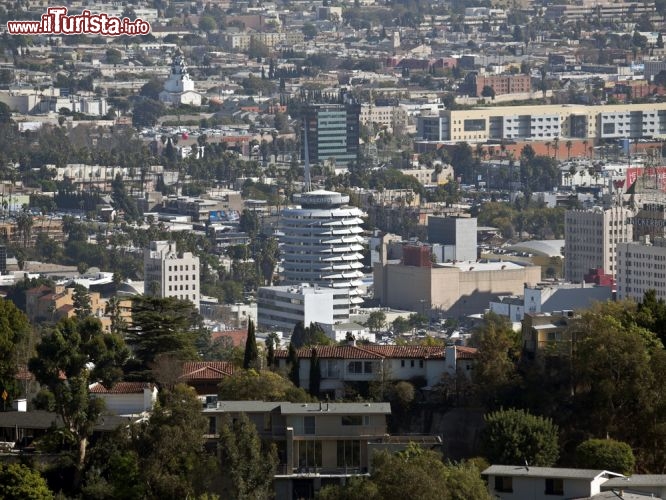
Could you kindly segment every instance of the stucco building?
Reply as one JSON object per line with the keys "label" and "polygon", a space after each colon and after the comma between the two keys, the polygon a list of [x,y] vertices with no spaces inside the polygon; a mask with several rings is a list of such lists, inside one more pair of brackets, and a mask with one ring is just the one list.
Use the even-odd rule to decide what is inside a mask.
{"label": "stucco building", "polygon": [[164,241],[151,241],[148,249],[144,249],[144,268],[145,294],[163,298],[168,297],[174,297],[185,300],[190,300],[199,309],[200,287],[200,273],[199,258],[189,252],[178,252],[174,242]]}
{"label": "stucco building", "polygon": [[603,269],[604,273],[615,276],[617,268],[616,263],[616,253],[618,244],[631,241],[633,236],[633,227],[627,220],[634,214],[630,209],[618,206],[605,209],[599,207],[589,210],[568,210],[565,214],[565,250],[564,273],[566,281],[581,282],[590,269]]}
{"label": "stucco building", "polygon": [[537,266],[523,266],[509,262],[497,262],[485,263],[473,261],[445,264],[436,264],[416,266],[397,262],[379,263],[374,265],[374,294],[382,306],[413,311],[427,315],[439,315],[447,317],[483,313],[491,299],[504,295],[521,294],[525,284],[537,285],[541,278],[541,268]]}
{"label": "stucco building", "polygon": [[655,290],[657,299],[666,299],[666,238],[660,237],[652,239],[645,235],[640,242],[626,242],[617,245],[617,268],[616,275],[618,299],[632,299],[637,302],[641,302],[646,291]]}

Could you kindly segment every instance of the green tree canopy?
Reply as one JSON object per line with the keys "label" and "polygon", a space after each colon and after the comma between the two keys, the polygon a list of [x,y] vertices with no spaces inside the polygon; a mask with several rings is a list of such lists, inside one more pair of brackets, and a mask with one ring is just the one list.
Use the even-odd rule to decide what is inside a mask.
{"label": "green tree canopy", "polygon": [[50,490],[44,478],[36,471],[22,464],[7,463],[9,464],[0,464],[0,498],[7,500],[50,500],[54,498],[53,494]]}
{"label": "green tree canopy", "polygon": [[139,427],[135,438],[134,445],[138,455],[141,473],[149,498],[185,498],[205,492],[212,478],[217,472],[213,457],[208,456],[204,449],[205,439],[204,435],[208,428],[208,420],[201,412],[201,404],[193,388],[178,383],[172,390],[163,390],[151,416],[150,420]]}
{"label": "green tree canopy", "polygon": [[576,448],[575,455],[576,465],[582,468],[607,470],[627,475],[632,475],[635,465],[635,457],[630,446],[626,443],[610,439],[590,439],[583,442]]}
{"label": "green tree canopy", "polygon": [[376,332],[381,330],[385,326],[386,322],[386,314],[382,311],[374,311],[370,313],[370,314],[366,322],[366,325],[371,331]]}
{"label": "green tree canopy", "polygon": [[29,368],[38,382],[54,396],[56,413],[61,417],[64,429],[78,444],[78,459],[77,463],[79,474],[83,469],[89,437],[104,408],[103,400],[90,395],[88,388],[91,383],[99,382],[109,389],[122,375],[122,367],[127,360],[129,353],[122,338],[117,335],[104,333],[100,321],[94,318],[85,318],[80,320],[66,319],[59,322],[52,331],[46,334],[37,347],[37,354],[29,361]]}
{"label": "green tree canopy", "polygon": [[237,370],[231,377],[225,377],[219,385],[218,392],[218,399],[223,400],[233,401],[242,400],[277,401],[305,402],[311,400],[307,393],[277,373],[269,371],[258,371],[251,370]]}
{"label": "green tree canopy", "polygon": [[238,500],[254,500],[272,497],[273,479],[278,462],[276,445],[263,446],[256,428],[245,414],[241,414],[239,418],[232,420],[227,415],[220,430],[219,448],[221,456],[221,476],[225,485],[224,490],[229,493],[231,498]]}
{"label": "green tree canopy", "polygon": [[482,402],[491,408],[508,400],[511,396],[511,391],[515,388],[518,381],[517,363],[520,356],[520,339],[518,334],[513,331],[508,320],[493,313],[488,313],[484,318],[484,323],[473,332],[472,343],[478,349],[477,362],[473,374],[473,382]]}
{"label": "green tree canopy", "polygon": [[485,416],[485,427],[482,432],[482,442],[486,457],[490,463],[504,465],[524,465],[527,461],[528,465],[548,467],[555,464],[559,455],[558,434],[558,427],[549,419],[533,415],[523,410],[510,409],[490,413]]}
{"label": "green tree canopy", "polygon": [[397,500],[414,497],[414,492],[418,491],[418,498],[426,500],[491,500],[478,468],[468,463],[443,463],[439,454],[433,451],[425,450],[412,443],[404,451],[392,454],[385,451],[376,454],[372,463],[372,472],[369,479],[357,478],[343,486],[327,486],[320,490],[318,498],[322,500]]}
{"label": "green tree canopy", "polygon": [[147,376],[145,371],[149,369],[159,354],[168,354],[176,356],[183,360],[196,358],[195,342],[200,334],[201,318],[193,304],[189,301],[171,297],[163,298],[144,296],[137,296],[132,299],[132,316],[126,332],[126,339],[140,365],[137,371],[144,371],[143,376]]}
{"label": "green tree canopy", "polygon": [[18,394],[18,389],[15,376],[19,361],[25,363],[26,359],[19,359],[20,354],[26,355],[25,350],[22,346],[26,343],[31,334],[31,327],[24,313],[17,308],[10,300],[0,299],[0,386],[1,384],[0,392],[6,390],[10,398],[15,398]]}

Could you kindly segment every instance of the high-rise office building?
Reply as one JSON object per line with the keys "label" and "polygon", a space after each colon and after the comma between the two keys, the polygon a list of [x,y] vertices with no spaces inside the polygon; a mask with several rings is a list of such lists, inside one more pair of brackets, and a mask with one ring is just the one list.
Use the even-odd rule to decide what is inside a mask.
{"label": "high-rise office building", "polygon": [[607,209],[597,208],[590,210],[568,210],[565,214],[565,257],[564,264],[566,281],[581,282],[590,269],[603,268],[604,273],[615,276],[617,270],[616,257],[617,244],[632,241],[633,227],[627,222],[633,214],[632,209],[616,206]]}
{"label": "high-rise office building", "polygon": [[145,294],[162,298],[173,297],[193,302],[199,309],[200,289],[200,270],[199,259],[190,252],[178,253],[174,242],[164,241],[151,241],[148,249],[144,249],[144,268]]}
{"label": "high-rise office building", "polygon": [[[336,166],[346,166],[351,162],[357,161],[359,152],[359,127],[360,105],[352,102],[342,104],[312,104],[307,106],[305,110],[305,125],[307,134],[310,162],[314,164],[334,161]],[[301,155],[305,156],[304,145],[305,132],[302,136],[303,151]]]}
{"label": "high-rise office building", "polygon": [[352,305],[361,303],[362,254],[363,242],[361,225],[364,214],[359,208],[348,206],[350,196],[323,190],[319,190],[295,195],[294,200],[301,208],[286,209],[281,213],[280,238],[283,261],[283,283],[292,285],[315,284],[324,287],[331,287],[349,293],[349,300]]}

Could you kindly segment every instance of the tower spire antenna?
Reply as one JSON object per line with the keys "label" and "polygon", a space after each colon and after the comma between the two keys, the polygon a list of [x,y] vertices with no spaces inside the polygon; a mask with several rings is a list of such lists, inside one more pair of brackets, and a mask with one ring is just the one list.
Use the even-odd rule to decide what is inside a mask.
{"label": "tower spire antenna", "polygon": [[303,123],[304,127],[304,183],[303,192],[309,192],[312,190],[311,181],[311,177],[309,155],[308,133],[307,124],[307,118],[305,118]]}

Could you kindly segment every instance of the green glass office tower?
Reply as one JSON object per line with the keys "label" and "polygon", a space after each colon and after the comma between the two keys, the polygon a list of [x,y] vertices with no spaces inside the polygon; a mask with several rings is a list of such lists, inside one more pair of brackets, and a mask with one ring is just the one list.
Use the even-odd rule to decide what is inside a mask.
{"label": "green glass office tower", "polygon": [[[357,162],[359,150],[359,127],[360,105],[352,103],[344,104],[312,104],[307,106],[305,112],[310,164],[321,164],[334,161],[335,166],[347,166],[351,162]],[[302,145],[302,153],[304,158],[304,149]],[[304,138],[302,133],[302,144]]]}

